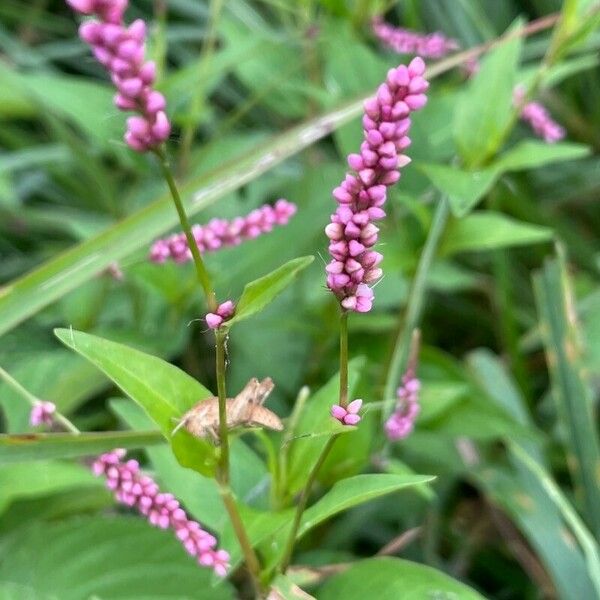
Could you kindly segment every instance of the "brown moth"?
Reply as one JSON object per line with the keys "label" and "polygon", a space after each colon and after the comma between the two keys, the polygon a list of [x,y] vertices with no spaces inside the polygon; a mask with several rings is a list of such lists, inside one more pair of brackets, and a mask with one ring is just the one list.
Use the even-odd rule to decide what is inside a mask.
{"label": "brown moth", "polygon": [[[271,377],[259,382],[257,378],[252,378],[235,398],[227,398],[226,403],[227,425],[228,431],[237,427],[263,427],[278,431],[283,430],[283,424],[277,415],[262,405],[274,387]],[[213,396],[198,403],[183,415],[180,421],[174,430],[172,436],[183,426],[195,437],[211,439],[215,443],[219,443],[219,411],[218,398]]]}

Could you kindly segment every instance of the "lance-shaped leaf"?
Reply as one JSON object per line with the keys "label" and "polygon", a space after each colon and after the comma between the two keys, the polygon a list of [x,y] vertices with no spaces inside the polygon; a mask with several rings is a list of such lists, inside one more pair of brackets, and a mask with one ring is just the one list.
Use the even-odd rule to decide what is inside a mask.
{"label": "lance-shaped leaf", "polygon": [[164,439],[159,431],[141,431],[137,432],[123,431],[115,432],[91,432],[78,434],[68,433],[35,433],[0,435],[0,464],[20,462],[30,460],[46,460],[52,458],[70,458],[82,456],[91,456],[117,448],[134,449],[164,443]]}
{"label": "lance-shaped leaf", "polygon": [[131,398],[143,408],[151,419],[157,424],[163,436],[170,441],[174,453],[180,464],[209,476],[215,469],[215,449],[210,443],[192,436],[182,428],[172,437],[172,431],[183,414],[199,401],[213,395],[210,391],[180,369],[163,360],[118,343],[85,333],[64,329],[59,329],[54,332],[62,342],[89,360],[101,370]]}
{"label": "lance-shaped leaf", "polygon": [[306,256],[291,260],[270,273],[256,280],[251,282],[245,286],[241,297],[237,305],[234,317],[227,322],[227,326],[230,327],[234,324],[241,321],[262,310],[280,294],[286,287],[292,283],[297,274],[313,262],[315,256]]}
{"label": "lance-shaped leaf", "polygon": [[596,535],[600,535],[600,450],[589,386],[583,376],[581,339],[574,302],[563,257],[546,261],[543,269],[534,275],[534,288],[549,371],[552,384],[552,394],[556,402],[561,421],[565,428],[565,448],[574,481],[582,499],[586,521]]}

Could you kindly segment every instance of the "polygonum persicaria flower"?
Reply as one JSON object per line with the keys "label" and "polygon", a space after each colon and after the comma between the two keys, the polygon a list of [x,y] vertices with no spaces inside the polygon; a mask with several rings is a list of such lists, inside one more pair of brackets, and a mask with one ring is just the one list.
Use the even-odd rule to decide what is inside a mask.
{"label": "polygonum persicaria flower", "polygon": [[[296,205],[283,199],[279,199],[273,206],[266,204],[252,211],[248,215],[237,217],[229,221],[224,219],[213,219],[204,225],[193,225],[192,232],[197,246],[201,254],[227,247],[235,246],[273,230],[275,226],[286,225],[297,210]],[[167,238],[156,241],[152,246],[150,252],[150,261],[157,263],[163,263],[170,259],[177,263],[184,263],[192,260],[192,255],[186,237],[184,233],[177,233]]]}
{"label": "polygonum persicaria flower", "polygon": [[106,68],[118,92],[114,100],[115,104],[120,110],[137,112],[138,116],[130,117],[127,121],[127,129],[124,140],[134,151],[143,152],[156,147],[169,137],[171,127],[165,111],[166,103],[164,96],[153,88],[156,75],[156,67],[154,62],[145,60],[146,23],[139,19],[127,26],[123,23],[123,15],[128,3],[127,0],[66,0],[75,11],[85,15],[95,15],[98,19],[86,20],[80,27],[79,32],[80,38],[90,46],[96,59]]}
{"label": "polygonum persicaria flower", "polygon": [[229,567],[229,555],[226,551],[217,549],[217,540],[213,535],[203,529],[199,523],[190,519],[172,494],[161,492],[157,483],[151,478],[141,472],[138,462],[134,460],[125,460],[126,450],[119,449],[98,457],[91,467],[95,476],[106,476],[106,486],[114,492],[115,499],[122,504],[134,508],[147,518],[151,525],[164,529],[172,529],[178,539],[190,555],[195,557],[200,565],[210,567],[220,576],[225,576]]}
{"label": "polygonum persicaria flower", "polygon": [[379,16],[372,19],[372,30],[374,34],[380,41],[384,45],[398,53],[405,54],[415,54],[427,58],[441,58],[450,52],[458,49],[459,45],[457,41],[447,37],[443,34],[439,32],[428,34],[424,34],[407,29],[394,26],[386,22]]}
{"label": "polygonum persicaria flower", "polygon": [[219,305],[215,313],[207,313],[205,319],[209,328],[214,329],[218,328],[226,321],[232,317],[235,311],[235,305],[231,299]]}
{"label": "polygonum persicaria flower", "polygon": [[402,384],[397,391],[397,396],[398,400],[395,412],[388,419],[385,425],[385,429],[388,439],[394,441],[405,438],[413,431],[415,421],[420,411],[419,396],[420,386],[420,381],[417,379],[413,368],[409,367],[402,379]]}
{"label": "polygonum persicaria flower", "polygon": [[412,141],[407,135],[411,125],[410,114],[424,106],[427,100],[425,93],[430,84],[424,79],[425,63],[418,56],[408,66],[402,65],[389,71],[385,82],[379,87],[376,95],[365,102],[363,119],[364,137],[359,154],[348,155],[348,163],[353,172],[347,174],[345,179],[332,193],[339,206],[324,231],[330,240],[329,251],[333,259],[327,266],[327,284],[339,300],[344,309],[357,312],[367,312],[372,308],[373,292],[369,285],[381,278],[382,272],[379,264],[384,256],[372,249],[377,241],[379,229],[373,222],[384,218],[386,213],[383,209],[387,194],[387,188],[399,180],[401,168],[409,163],[410,159],[403,153]]}
{"label": "polygonum persicaria flower", "polygon": [[54,416],[56,411],[56,407],[54,403],[47,401],[37,401],[33,406],[30,413],[30,422],[31,426],[36,427],[42,425],[47,425],[49,426],[53,424]]}
{"label": "polygonum persicaria flower", "polygon": [[544,106],[538,102],[524,102],[525,92],[523,86],[517,86],[513,93],[513,100],[515,105],[520,111],[520,118],[529,124],[534,132],[548,143],[554,143],[564,138],[565,134],[565,130],[556,122],[552,118]]}
{"label": "polygonum persicaria flower", "polygon": [[333,405],[331,409],[331,416],[344,425],[357,425],[361,419],[359,412],[362,406],[363,400],[361,399],[356,399],[348,404],[345,408],[340,405]]}

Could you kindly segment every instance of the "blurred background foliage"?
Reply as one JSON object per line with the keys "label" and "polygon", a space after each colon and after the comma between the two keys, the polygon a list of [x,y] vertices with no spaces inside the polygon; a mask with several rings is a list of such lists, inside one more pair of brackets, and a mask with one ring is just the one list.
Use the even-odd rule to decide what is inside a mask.
{"label": "blurred background foliage", "polygon": [[[422,410],[415,433],[394,447],[385,461],[376,453],[382,440],[376,410],[358,431],[340,441],[322,473],[322,484],[367,470],[437,475],[435,483],[356,507],[304,537],[296,563],[321,565],[374,555],[405,531],[418,528],[398,552],[402,557],[433,566],[497,599],[558,598],[578,600],[595,597],[587,554],[545,486],[551,476],[596,537],[600,532],[596,406],[600,384],[599,192],[600,188],[600,31],[595,31],[571,47],[544,80],[538,96],[567,131],[567,141],[550,151],[519,123],[485,162],[459,180],[456,157],[470,154],[460,145],[487,129],[465,131],[480,108],[476,90],[502,76],[487,68],[471,83],[456,69],[434,81],[428,106],[414,120],[412,162],[389,197],[389,216],[382,228],[385,279],[377,286],[375,310],[351,318],[351,354],[365,358],[355,396],[379,402],[409,291],[440,189],[458,202],[468,196],[479,207],[451,215],[427,280],[419,373],[423,383]],[[121,141],[125,118],[113,108],[111,86],[76,34],[76,19],[60,0],[2,0],[0,10],[0,364],[35,395],[52,401],[83,430],[109,430],[146,425],[99,370],[62,346],[51,333],[54,326],[71,327],[131,345],[174,362],[213,389],[213,352],[191,266],[149,264],[149,243],[176,227],[176,216],[152,157],[134,155]],[[442,31],[468,48],[499,36],[519,17],[529,21],[562,9],[559,0],[404,0],[398,3],[342,0],[212,0],[133,0],[127,16],[151,21],[149,53],[159,66],[160,84],[176,127],[170,145],[173,164],[192,200],[187,204],[194,222],[238,215],[283,196],[300,207],[290,225],[241,246],[206,256],[220,295],[237,298],[244,284],[301,254],[327,254],[323,229],[333,208],[331,192],[345,172],[345,155],[359,147],[361,130],[357,111],[344,113],[347,103],[373,90],[401,58],[381,49],[370,33],[369,18],[384,11],[388,20],[422,32]],[[209,578],[167,537],[124,515],[107,527],[98,515],[113,506],[109,496],[81,465],[57,461],[0,464],[0,593],[13,598],[38,597],[50,590],[62,598],[119,597],[125,587],[133,597],[231,597],[228,585],[205,589]],[[324,287],[323,262],[317,259],[288,291],[260,315],[239,325],[230,345],[229,387],[236,392],[250,376],[271,376],[277,384],[271,408],[287,416],[302,384],[318,390],[337,370],[337,306]],[[148,448],[146,467],[184,501],[192,514],[221,533],[224,521],[191,472],[179,473],[167,448]],[[549,46],[548,29],[514,46],[516,68],[500,86],[530,80]],[[236,492],[257,510],[269,506],[261,446],[251,439],[256,465],[236,475]],[[6,432],[28,432],[28,406],[6,386],[0,386],[1,425]],[[123,580],[95,581],[88,565],[109,565],[117,538]],[[322,598],[339,597],[339,574],[321,589]],[[499,169],[484,190],[479,173],[492,165]],[[335,131],[314,119],[331,110]],[[542,466],[541,474],[524,462],[523,452]],[[122,279],[106,269],[117,261]],[[510,166],[497,166],[513,150]],[[72,574],[64,568],[77,555]],[[39,565],[32,581],[31,562]]]}

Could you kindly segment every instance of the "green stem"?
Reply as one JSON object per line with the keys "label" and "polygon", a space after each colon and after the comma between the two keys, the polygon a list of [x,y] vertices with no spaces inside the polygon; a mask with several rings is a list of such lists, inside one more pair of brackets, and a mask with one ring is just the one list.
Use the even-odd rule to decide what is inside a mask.
{"label": "green stem", "polygon": [[221,483],[229,485],[229,447],[227,418],[225,368],[226,370],[226,350],[227,332],[222,328],[215,330],[216,346],[216,372],[219,408],[219,440],[220,444],[219,467],[219,478]]}
{"label": "green stem", "polygon": [[406,365],[410,347],[413,330],[418,327],[422,312],[427,290],[427,280],[439,243],[450,213],[448,199],[443,195],[437,204],[430,229],[422,252],[419,261],[409,296],[405,315],[398,332],[384,388],[384,408],[382,415],[384,423],[392,412],[396,402],[394,394],[394,390]]}
{"label": "green stem", "polygon": [[[280,572],[284,574],[290,563],[301,519],[318,473],[330,452],[339,434],[334,434],[327,442],[323,448],[317,461],[310,472],[297,504],[296,510],[290,532],[286,544],[282,560],[279,567]],[[348,311],[342,308],[340,316],[340,387],[338,405],[346,407],[348,403]]]}
{"label": "green stem", "polygon": [[264,598],[264,591],[261,584],[260,577],[260,564],[249,539],[242,520],[238,510],[237,504],[228,485],[218,480],[219,491],[241,549],[245,559],[246,565],[250,574],[257,598]]}
{"label": "green stem", "polygon": [[340,379],[339,402],[339,406],[346,407],[348,403],[348,312],[343,308],[340,317]]}
{"label": "green stem", "polygon": [[249,572],[258,597],[262,594],[260,579],[260,564],[251,543],[238,510],[237,504],[229,486],[230,476],[228,429],[227,420],[226,361],[227,329],[219,328],[215,331],[216,345],[216,372],[219,408],[219,446],[220,450],[217,473],[217,480],[221,497],[228,514],[241,549]]}
{"label": "green stem", "polygon": [[211,312],[215,312],[218,306],[215,293],[207,270],[202,259],[200,252],[193,236],[191,226],[186,214],[184,206],[180,195],[167,157],[163,149],[157,148],[154,152],[159,158],[162,173],[167,183],[179,217],[180,223],[186,237],[189,248],[192,254],[198,280],[203,290],[207,300],[208,307]]}
{"label": "green stem", "polygon": [[216,33],[218,20],[223,6],[224,0],[212,0],[210,7],[209,21],[205,41],[203,45],[199,63],[199,73],[198,82],[194,87],[194,92],[190,101],[189,121],[184,127],[182,134],[179,167],[179,174],[184,172],[188,169],[192,144],[206,91],[206,87],[205,83],[207,79],[209,67],[213,56],[216,43]]}
{"label": "green stem", "polygon": [[286,542],[282,560],[279,567],[280,573],[285,573],[290,564],[302,516],[304,511],[314,483],[319,471],[327,457],[339,435],[335,434],[328,440],[321,453],[317,461],[310,472],[299,499],[289,535]]}
{"label": "green stem", "polygon": [[[33,407],[40,400],[32,394],[6,371],[0,367],[0,378],[18,394],[22,397]],[[53,416],[54,421],[60,424],[67,430],[75,434],[79,434],[80,430],[68,419],[56,411]]]}

